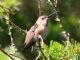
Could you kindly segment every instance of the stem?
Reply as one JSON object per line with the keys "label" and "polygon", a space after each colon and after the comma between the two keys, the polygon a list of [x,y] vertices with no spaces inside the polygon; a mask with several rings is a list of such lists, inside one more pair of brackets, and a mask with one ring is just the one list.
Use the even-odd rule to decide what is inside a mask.
{"label": "stem", "polygon": [[12,57],[6,52],[2,49],[0,48],[1,51],[6,55],[13,60],[15,59]]}

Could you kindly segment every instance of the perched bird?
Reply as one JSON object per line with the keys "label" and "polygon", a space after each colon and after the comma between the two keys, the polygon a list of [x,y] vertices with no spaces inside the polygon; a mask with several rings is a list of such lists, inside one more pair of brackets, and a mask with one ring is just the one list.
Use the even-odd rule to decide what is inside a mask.
{"label": "perched bird", "polygon": [[48,30],[48,16],[40,16],[37,20],[36,22],[30,29],[27,33],[24,44],[25,44],[25,47],[29,46],[32,42],[37,42],[35,41],[41,40],[43,43],[43,40],[45,36],[46,34],[47,36]]}
{"label": "perched bird", "polygon": [[52,15],[56,13],[56,12],[53,13],[47,16],[41,16],[37,19],[36,23],[32,26],[28,32],[27,32],[24,44],[25,44],[25,47],[27,47],[32,43],[38,41],[44,42],[43,41],[44,37],[47,35],[48,31],[48,18],[52,16]]}

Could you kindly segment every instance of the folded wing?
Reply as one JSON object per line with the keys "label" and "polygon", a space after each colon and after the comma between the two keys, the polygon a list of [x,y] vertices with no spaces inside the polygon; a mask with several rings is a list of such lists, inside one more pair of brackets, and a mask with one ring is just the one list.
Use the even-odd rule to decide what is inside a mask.
{"label": "folded wing", "polygon": [[24,44],[25,44],[25,47],[29,46],[32,42],[32,38],[33,38],[35,34],[35,30],[37,27],[35,24],[34,27],[33,25],[27,33]]}

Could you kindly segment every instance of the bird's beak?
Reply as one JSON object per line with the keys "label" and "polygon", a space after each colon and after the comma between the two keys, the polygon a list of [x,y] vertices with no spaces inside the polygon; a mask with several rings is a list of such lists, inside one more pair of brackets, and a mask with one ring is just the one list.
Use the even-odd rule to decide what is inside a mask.
{"label": "bird's beak", "polygon": [[60,11],[56,11],[48,15],[48,18],[52,17],[52,16],[58,12]]}
{"label": "bird's beak", "polygon": [[43,18],[41,19],[47,19],[54,16],[57,12],[58,12],[60,11],[56,11],[52,13],[47,16],[46,16]]}

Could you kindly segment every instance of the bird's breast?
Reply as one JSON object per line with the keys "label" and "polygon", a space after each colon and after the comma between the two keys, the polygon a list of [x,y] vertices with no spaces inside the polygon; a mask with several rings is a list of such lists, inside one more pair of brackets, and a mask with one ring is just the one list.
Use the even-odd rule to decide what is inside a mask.
{"label": "bird's breast", "polygon": [[44,31],[46,27],[42,26],[38,26],[35,30],[35,35],[39,35]]}
{"label": "bird's breast", "polygon": [[39,35],[41,35],[43,39],[45,38],[48,32],[48,27],[41,27],[41,26],[35,29],[34,41],[35,40],[36,41],[37,40]]}

